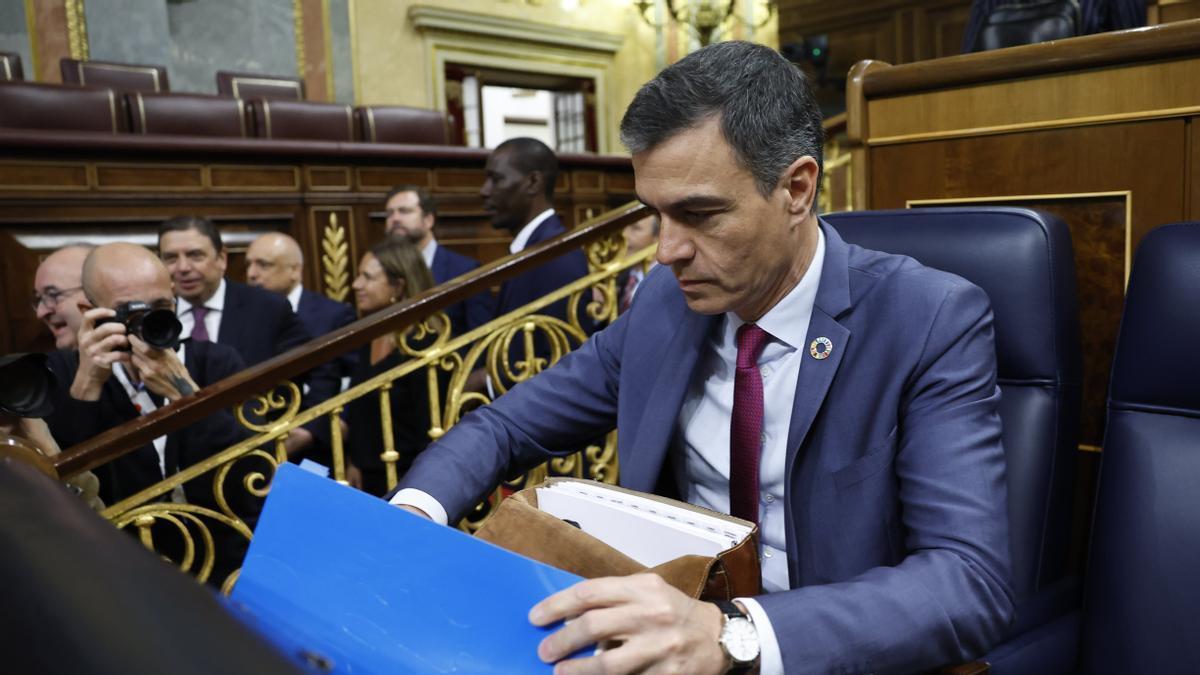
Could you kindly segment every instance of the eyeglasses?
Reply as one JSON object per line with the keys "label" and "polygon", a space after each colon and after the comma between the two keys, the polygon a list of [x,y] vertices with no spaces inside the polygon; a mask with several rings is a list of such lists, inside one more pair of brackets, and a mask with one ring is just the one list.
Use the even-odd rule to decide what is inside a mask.
{"label": "eyeglasses", "polygon": [[30,305],[35,312],[37,311],[39,306],[43,304],[50,310],[55,310],[58,304],[63,297],[69,294],[81,291],[83,286],[71,288],[60,289],[53,287],[49,287],[41,294],[34,292],[31,297],[30,301]]}

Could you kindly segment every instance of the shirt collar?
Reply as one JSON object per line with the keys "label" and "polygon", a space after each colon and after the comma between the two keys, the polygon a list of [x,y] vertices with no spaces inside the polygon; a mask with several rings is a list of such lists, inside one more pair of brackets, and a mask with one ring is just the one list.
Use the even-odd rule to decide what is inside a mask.
{"label": "shirt collar", "polygon": [[549,208],[541,213],[524,226],[518,233],[510,245],[510,253],[515,254],[521,252],[527,245],[529,240],[533,233],[545,220],[554,215],[555,212],[553,208]]}
{"label": "shirt collar", "polygon": [[294,312],[298,312],[298,310],[303,290],[302,284],[296,284],[290,292],[286,296]]}
{"label": "shirt collar", "polygon": [[[825,236],[818,226],[818,238],[812,261],[802,278],[788,294],[771,308],[755,323],[777,340],[786,344],[794,349],[799,349],[804,343],[810,318],[814,307],[825,256]],[[727,312],[725,316],[724,329],[724,339],[727,344],[735,344],[736,331],[745,322],[734,312]]]}
{"label": "shirt collar", "polygon": [[[226,293],[226,280],[222,278],[216,291],[210,299],[202,305],[208,309],[219,312],[223,311],[224,302]],[[177,300],[177,315],[183,315],[190,312],[193,306],[190,302],[180,296]]]}
{"label": "shirt collar", "polygon": [[432,238],[426,246],[422,248],[421,253],[428,268],[432,269],[434,257],[435,257],[438,245],[436,239]]}

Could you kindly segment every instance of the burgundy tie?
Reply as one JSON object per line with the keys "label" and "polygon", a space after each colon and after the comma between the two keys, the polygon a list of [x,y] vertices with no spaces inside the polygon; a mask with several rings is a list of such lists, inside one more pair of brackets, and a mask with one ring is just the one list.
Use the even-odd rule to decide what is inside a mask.
{"label": "burgundy tie", "polygon": [[632,300],[636,287],[640,281],[637,276],[631,273],[628,278],[624,287],[619,308],[619,313],[624,313],[630,308]]}
{"label": "burgundy tie", "polygon": [[204,320],[209,310],[205,307],[201,306],[193,306],[192,311],[194,319],[194,326],[191,335],[192,341],[199,342],[206,342],[210,341],[206,325]]}
{"label": "burgundy tie", "polygon": [[754,323],[741,325],[737,332],[737,358],[730,432],[730,501],[731,515],[757,523],[759,519],[758,499],[760,447],[764,418],[763,387],[762,378],[757,363],[770,335]]}

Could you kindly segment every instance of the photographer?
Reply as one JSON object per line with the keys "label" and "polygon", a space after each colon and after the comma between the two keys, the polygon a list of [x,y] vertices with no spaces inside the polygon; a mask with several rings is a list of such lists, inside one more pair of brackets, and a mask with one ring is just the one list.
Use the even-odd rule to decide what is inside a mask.
{"label": "photographer", "polygon": [[[47,420],[57,441],[68,447],[190,394],[243,368],[242,360],[232,348],[213,343],[190,343],[172,348],[180,330],[174,318],[174,296],[170,275],[155,255],[141,246],[119,243],[97,247],[85,260],[82,280],[86,302],[78,336],[78,351],[59,351],[50,355],[49,365],[61,382],[70,382],[69,395],[60,394],[55,411]],[[246,434],[226,410],[158,439],[97,469],[103,501],[112,505],[241,440]],[[188,503],[215,506],[210,483],[199,479],[184,486]],[[181,501],[185,495],[176,493],[171,499]],[[151,317],[151,310],[164,310]],[[170,323],[160,323],[164,314]]]}

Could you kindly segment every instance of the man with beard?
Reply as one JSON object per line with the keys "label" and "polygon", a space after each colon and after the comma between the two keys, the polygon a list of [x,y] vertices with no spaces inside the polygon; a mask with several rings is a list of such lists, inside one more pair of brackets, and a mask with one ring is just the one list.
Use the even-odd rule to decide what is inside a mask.
{"label": "man with beard", "polygon": [[[392,188],[385,200],[386,226],[388,235],[407,237],[418,248],[436,283],[441,284],[478,268],[480,262],[439,245],[433,233],[438,213],[437,203],[426,189],[413,185],[403,185]],[[452,336],[461,335],[491,320],[493,316],[493,302],[489,292],[483,292],[443,310],[451,320]]]}

